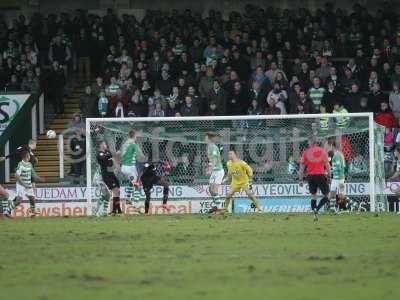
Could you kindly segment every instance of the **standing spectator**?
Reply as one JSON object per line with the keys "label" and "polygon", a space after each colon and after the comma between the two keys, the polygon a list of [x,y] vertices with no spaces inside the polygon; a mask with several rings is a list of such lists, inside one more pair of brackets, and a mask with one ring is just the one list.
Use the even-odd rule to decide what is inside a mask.
{"label": "standing spectator", "polygon": [[280,84],[275,82],[273,90],[270,91],[267,97],[267,101],[268,103],[273,102],[276,107],[279,108],[281,114],[286,114],[286,110],[285,106],[287,102],[288,97],[286,92],[285,90],[281,90]]}
{"label": "standing spectator", "polygon": [[96,97],[93,93],[92,95],[92,90],[90,86],[88,84],[85,89],[85,93],[80,96],[80,109],[85,117],[89,118],[96,117],[97,115],[97,101]]}
{"label": "standing spectator", "polygon": [[179,115],[179,111],[176,106],[176,102],[172,99],[171,98],[168,102],[166,110],[166,116],[169,117],[175,117],[178,113]]}
{"label": "standing spectator", "polygon": [[97,108],[98,106],[98,115],[101,117],[106,117],[108,114],[109,107],[108,109],[109,102],[108,98],[106,96],[105,91],[101,91],[99,95],[98,103]]}
{"label": "standing spectator", "polygon": [[375,118],[375,122],[387,128],[395,128],[397,124],[397,121],[387,102],[381,102],[380,105],[380,110],[376,113]]}
{"label": "standing spectator", "polygon": [[86,80],[86,82],[91,82],[91,62],[92,42],[90,36],[88,36],[84,28],[79,29],[79,36],[76,42],[76,58],[79,77],[80,81]]}
{"label": "standing spectator", "polygon": [[86,143],[84,135],[82,133],[82,129],[77,126],[74,130],[74,134],[70,141],[71,159],[71,167],[69,175],[75,177],[80,177],[85,175],[85,170],[86,162],[85,158],[86,154]]}
{"label": "standing spectator", "polygon": [[63,41],[61,37],[62,36],[58,35],[53,39],[49,48],[49,53],[48,57],[50,62],[54,64],[54,62],[58,62],[63,71],[65,76],[67,76],[68,72],[68,65],[71,59],[71,53],[69,45],[68,45],[64,39]]}
{"label": "standing spectator", "polygon": [[134,94],[132,97],[128,107],[128,116],[131,117],[144,117],[148,115],[148,109],[141,96],[140,91],[139,89],[136,89]]}
{"label": "standing spectator", "polygon": [[345,97],[344,106],[349,112],[353,112],[357,111],[357,106],[358,108],[362,96],[361,92],[359,90],[359,86],[357,83],[353,83],[347,97]]}
{"label": "standing spectator", "polygon": [[209,93],[207,98],[208,100],[209,105],[213,102],[217,107],[218,114],[223,115],[227,114],[226,113],[226,109],[227,97],[225,90],[222,89],[220,85],[219,80],[215,79],[213,81],[213,87],[211,91]]}
{"label": "standing spectator", "polygon": [[174,85],[174,83],[170,78],[170,76],[166,70],[162,70],[161,75],[161,79],[157,81],[156,86],[156,88],[160,90],[161,95],[166,96],[170,95],[171,92]]}
{"label": "standing spectator", "polygon": [[150,117],[165,117],[165,111],[163,109],[161,104],[159,100],[156,100],[155,103],[155,107],[154,109],[149,116]]}
{"label": "standing spectator", "polygon": [[64,72],[59,65],[58,61],[53,61],[51,70],[49,76],[48,82],[49,86],[48,89],[48,94],[54,108],[54,112],[58,114],[64,114],[64,104],[63,99],[64,93],[64,89],[66,82]]}
{"label": "standing spectator", "polygon": [[101,78],[99,75],[96,79],[95,83],[92,85],[91,89],[93,94],[95,95],[99,95],[101,91],[105,90],[105,87],[102,76]]}
{"label": "standing spectator", "polygon": [[330,113],[333,111],[333,107],[334,103],[338,101],[341,97],[337,91],[335,85],[333,81],[329,81],[328,84],[326,92],[323,97],[322,99],[322,103],[326,108],[327,112]]}
{"label": "standing spectator", "polygon": [[398,84],[397,82],[393,84],[393,89],[390,93],[389,98],[389,102],[390,108],[398,120],[399,118],[400,120],[400,97],[399,82]]}
{"label": "standing spectator", "polygon": [[336,114],[343,114],[344,116],[337,117],[336,116],[334,120],[336,127],[336,128],[343,129],[347,127],[348,127],[350,119],[348,116],[345,116],[348,112],[346,108],[345,108],[340,100],[337,100],[334,104],[333,109],[333,113]]}
{"label": "standing spectator", "polygon": [[180,115],[183,116],[197,116],[199,115],[197,107],[193,105],[192,98],[189,94],[185,98],[185,102],[182,106],[180,110]]}
{"label": "standing spectator", "polygon": [[235,81],[234,88],[232,92],[228,95],[227,106],[227,114],[230,115],[241,115],[245,114],[246,110],[249,106],[248,100],[249,96],[247,91],[243,89],[242,85],[239,81]]}
{"label": "standing spectator", "polygon": [[309,100],[304,90],[301,90],[299,93],[299,98],[295,109],[296,109],[295,113],[308,114],[310,114],[314,112],[314,107],[313,103]]}
{"label": "standing spectator", "polygon": [[382,102],[388,102],[388,99],[386,95],[382,93],[381,89],[380,88],[380,84],[376,82],[377,83],[374,83],[371,89],[371,91],[368,97],[368,101],[370,106],[373,110],[375,113],[379,111],[380,111]]}
{"label": "standing spectator", "polygon": [[199,92],[201,97],[203,98],[207,98],[211,92],[213,88],[214,84],[213,82],[215,78],[213,69],[211,67],[207,67],[205,76],[202,76],[199,83]]}
{"label": "standing spectator", "polygon": [[314,111],[318,111],[324,95],[326,91],[321,85],[321,81],[319,77],[317,76],[316,75],[313,79],[313,85],[310,89],[308,93],[308,96],[311,101],[313,104],[313,109]]}
{"label": "standing spectator", "polygon": [[85,130],[85,124],[82,119],[82,117],[80,113],[74,113],[73,119],[69,122],[68,129],[76,130],[75,129]]}

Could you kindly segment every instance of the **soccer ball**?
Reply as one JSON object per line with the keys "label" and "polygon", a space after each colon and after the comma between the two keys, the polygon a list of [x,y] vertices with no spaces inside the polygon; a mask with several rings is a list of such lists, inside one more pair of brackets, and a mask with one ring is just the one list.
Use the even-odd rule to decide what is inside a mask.
{"label": "soccer ball", "polygon": [[57,134],[56,133],[54,130],[48,130],[46,134],[48,139],[52,139],[56,138]]}

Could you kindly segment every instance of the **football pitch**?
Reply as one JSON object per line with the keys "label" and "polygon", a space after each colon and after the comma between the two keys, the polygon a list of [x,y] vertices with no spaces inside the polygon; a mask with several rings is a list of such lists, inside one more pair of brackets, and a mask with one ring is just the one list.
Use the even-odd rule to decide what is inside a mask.
{"label": "football pitch", "polygon": [[1,299],[36,299],[40,300],[85,299],[172,299],[176,300],[201,299],[325,299],[386,299],[400,299],[400,215],[376,214],[321,216],[319,222],[313,222],[312,216],[304,214],[266,214],[262,215],[240,215],[218,216],[194,215],[117,217],[101,219],[93,218],[51,218],[19,219],[0,222],[0,281]]}

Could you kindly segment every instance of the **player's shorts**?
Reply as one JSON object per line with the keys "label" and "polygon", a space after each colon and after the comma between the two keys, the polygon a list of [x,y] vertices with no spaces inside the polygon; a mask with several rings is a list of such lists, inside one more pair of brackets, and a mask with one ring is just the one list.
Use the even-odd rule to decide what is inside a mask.
{"label": "player's shorts", "polygon": [[127,178],[132,179],[136,181],[138,178],[138,174],[137,169],[135,165],[130,166],[122,165],[121,167],[121,171]]}
{"label": "player's shorts", "polygon": [[329,187],[326,176],[324,175],[308,175],[307,181],[308,181],[309,190],[311,194],[316,194],[318,190],[319,189],[323,195],[325,195],[329,193]]}
{"label": "player's shorts", "polygon": [[230,189],[231,194],[236,193],[243,191],[247,193],[252,191],[249,183],[244,183],[246,184],[241,184],[239,185],[235,184],[231,184]]}
{"label": "player's shorts", "polygon": [[17,183],[16,186],[16,196],[20,197],[24,200],[27,200],[29,196],[30,197],[34,197],[34,192],[32,187],[28,188],[25,187]]}
{"label": "player's shorts", "polygon": [[109,174],[105,175],[102,175],[102,179],[104,183],[107,187],[109,190],[113,190],[115,188],[119,188],[120,186],[120,184],[118,178],[114,175],[116,174],[111,173]]}
{"label": "player's shorts", "polygon": [[210,177],[209,184],[216,184],[221,185],[223,181],[225,174],[224,170],[223,169],[221,170],[217,170],[213,171]]}
{"label": "player's shorts", "polygon": [[[331,192],[335,192],[344,193],[345,189],[344,185],[345,181],[344,179],[332,179],[331,186],[330,185],[330,190]],[[342,186],[342,188],[339,187]]]}

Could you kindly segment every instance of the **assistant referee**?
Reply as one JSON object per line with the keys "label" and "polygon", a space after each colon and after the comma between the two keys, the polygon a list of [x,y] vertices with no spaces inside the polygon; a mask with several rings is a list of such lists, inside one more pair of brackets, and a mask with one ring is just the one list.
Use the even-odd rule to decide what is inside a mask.
{"label": "assistant referee", "polygon": [[[311,207],[314,214],[315,220],[318,220],[318,213],[321,208],[329,201],[329,185],[331,177],[330,170],[330,166],[327,152],[316,144],[316,136],[309,137],[308,148],[303,152],[300,164],[300,170],[299,174],[300,186],[304,185],[303,184],[304,172],[307,168],[307,179],[311,196]],[[322,192],[323,197],[317,205],[317,195],[318,189]]]}

